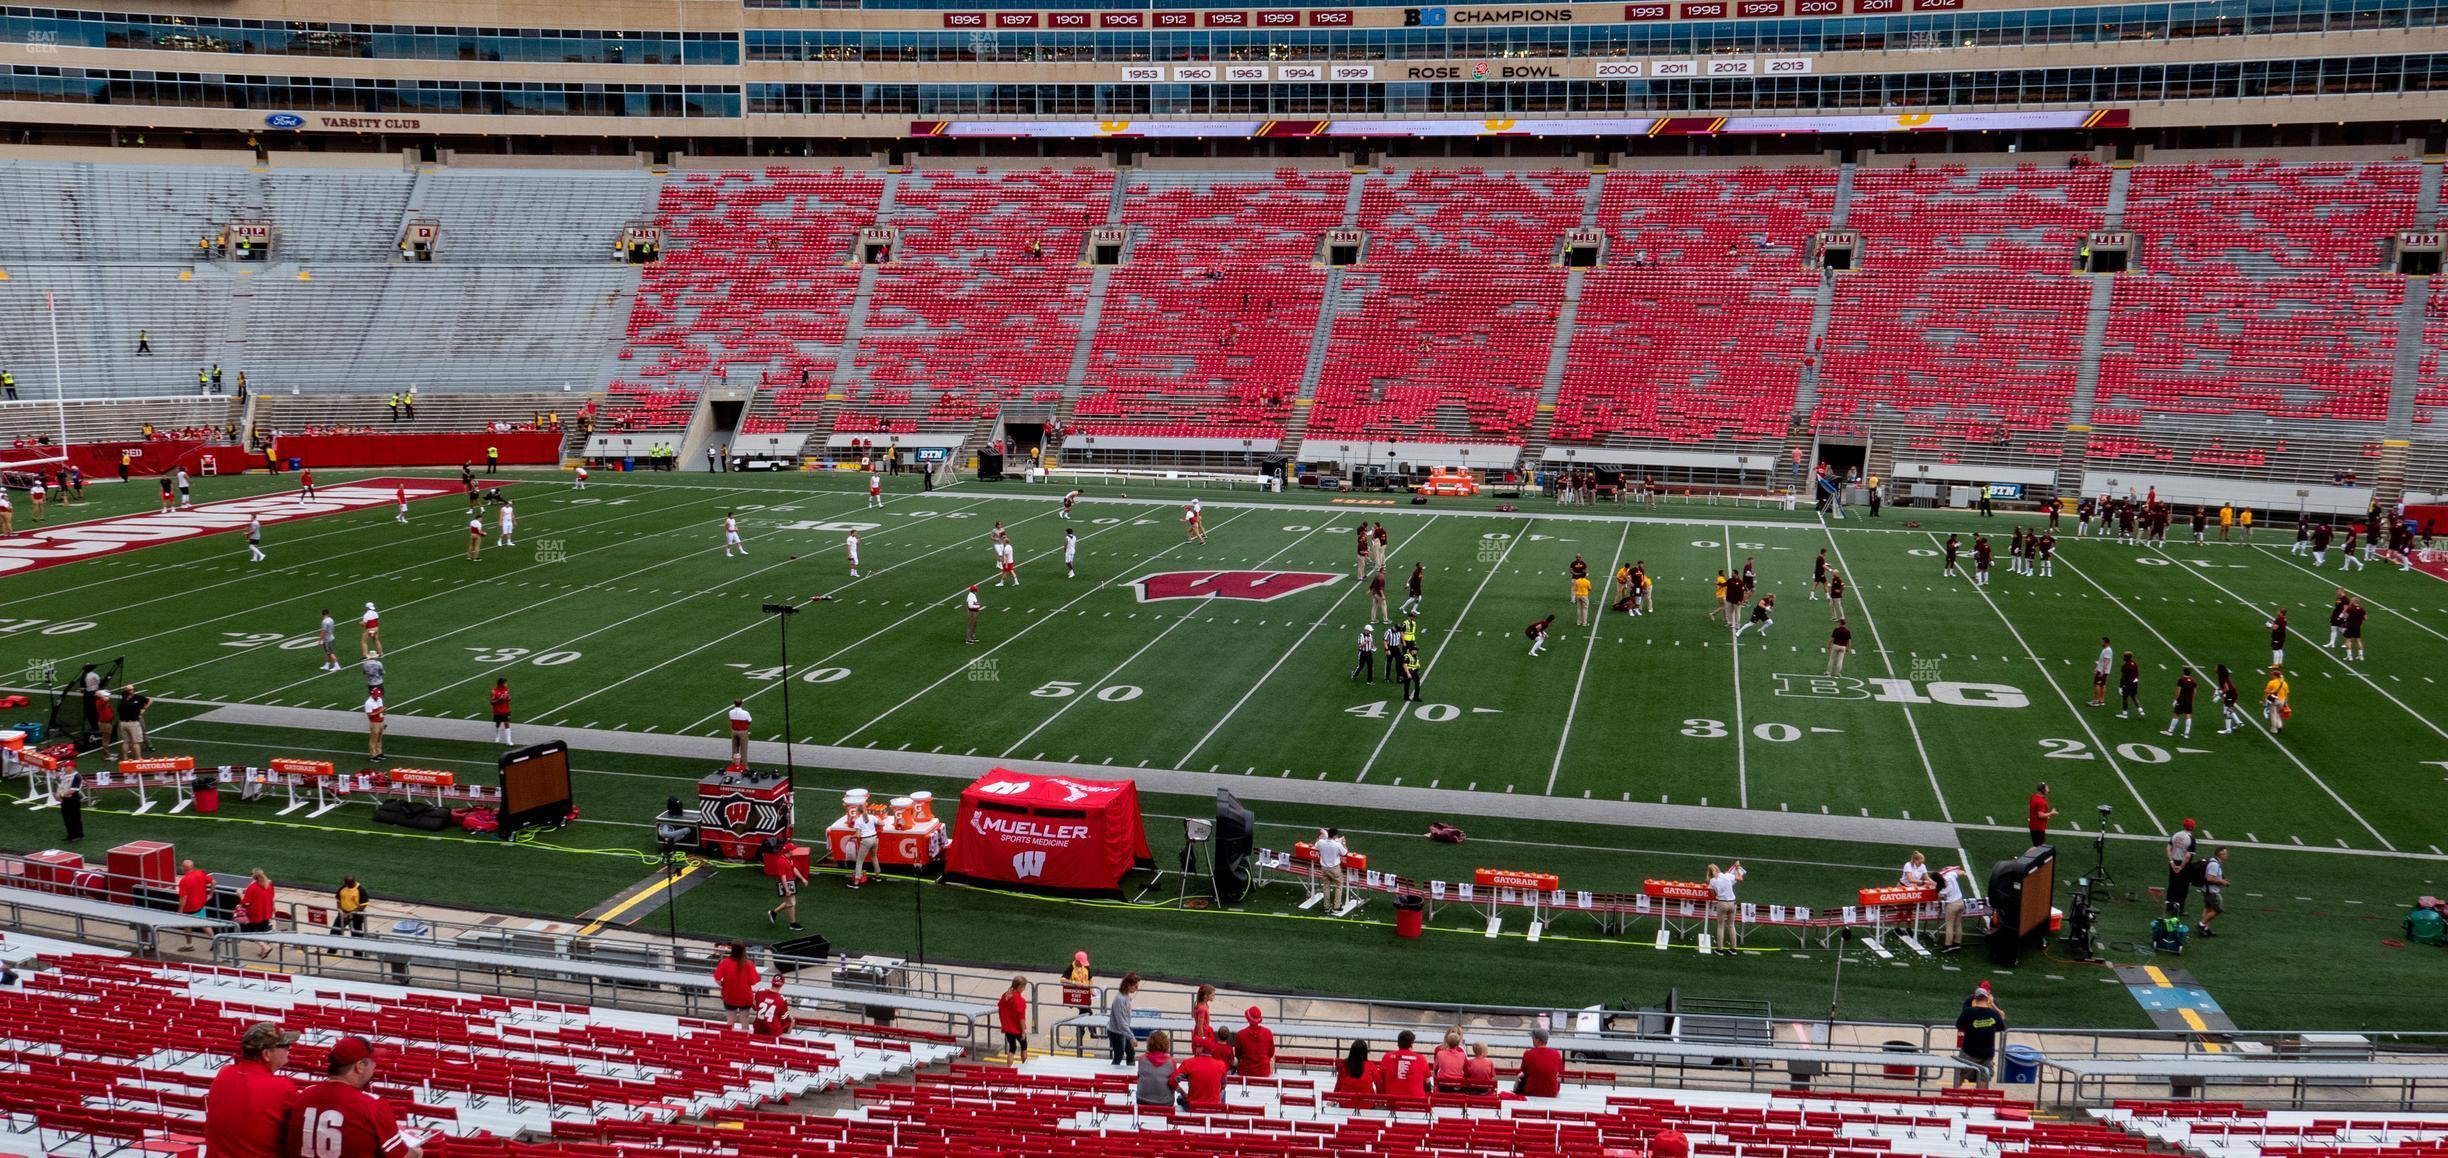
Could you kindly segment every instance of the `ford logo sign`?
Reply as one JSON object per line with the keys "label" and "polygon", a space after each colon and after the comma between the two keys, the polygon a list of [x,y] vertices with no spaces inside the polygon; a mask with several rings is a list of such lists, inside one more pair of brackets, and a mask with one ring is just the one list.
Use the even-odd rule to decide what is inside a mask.
{"label": "ford logo sign", "polygon": [[296,114],[282,113],[276,113],[265,116],[265,122],[268,127],[279,129],[294,129],[302,127],[306,123],[302,116]]}

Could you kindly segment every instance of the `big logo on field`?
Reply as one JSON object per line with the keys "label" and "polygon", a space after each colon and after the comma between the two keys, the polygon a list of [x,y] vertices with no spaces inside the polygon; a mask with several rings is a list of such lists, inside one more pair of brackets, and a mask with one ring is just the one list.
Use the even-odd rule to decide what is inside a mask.
{"label": "big logo on field", "polygon": [[1307,571],[1180,571],[1150,575],[1132,583],[1140,602],[1214,598],[1266,602],[1330,585],[1340,578],[1339,573]]}

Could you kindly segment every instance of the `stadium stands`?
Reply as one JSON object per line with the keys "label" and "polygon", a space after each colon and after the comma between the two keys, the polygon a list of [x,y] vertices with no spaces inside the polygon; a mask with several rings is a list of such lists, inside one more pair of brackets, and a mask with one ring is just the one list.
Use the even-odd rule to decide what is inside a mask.
{"label": "stadium stands", "polygon": [[1847,224],[1862,236],[1856,271],[1839,275],[1821,358],[1814,425],[1822,430],[1879,424],[1904,434],[1903,452],[1920,458],[1978,445],[2015,444],[2023,453],[2054,457],[2058,452],[2081,357],[2091,285],[2073,266],[2084,235],[2101,227],[2110,181],[2106,169],[1949,167],[1863,169],[1856,176]]}
{"label": "stadium stands", "polygon": [[1836,172],[1819,166],[1778,169],[1618,171],[1606,174],[1596,221],[1610,236],[1606,266],[1586,279],[1550,436],[1554,444],[1600,445],[1766,443],[1770,452],[1782,441],[1794,406],[1817,279],[1801,258],[1812,234],[1826,227],[1835,202]]}
{"label": "stadium stands", "polygon": [[2426,1158],[2448,1152],[2448,1113],[2340,1113],[2259,1109],[2232,1102],[2182,1102],[2124,1102],[2091,1112],[2097,1120],[2182,1152],[2213,1158]]}
{"label": "stadium stands", "polygon": [[1558,263],[1562,237],[1581,222],[1590,174],[1576,171],[1493,172],[1467,168],[1445,171],[1409,169],[1371,176],[1363,182],[1357,223],[1369,236],[1361,265],[1347,272],[1334,309],[1332,334],[1306,433],[1314,439],[1520,444],[1530,431],[1553,341],[1566,278]]}
{"label": "stadium stands", "polygon": [[452,1135],[552,1135],[597,1124],[658,1122],[756,1106],[945,1060],[957,1049],[928,1035],[873,1026],[815,1023],[784,1039],[752,1039],[710,1023],[591,1007],[259,972],[70,954],[48,959],[55,968],[27,973],[22,988],[0,992],[0,1030],[11,1043],[11,1072],[0,1076],[0,1149],[63,1152],[69,1138],[133,1138],[165,1132],[193,1133],[200,1124],[204,1091],[244,1023],[271,1019],[305,1035],[292,1060],[306,1073],[339,1035],[364,1035],[382,1047],[375,1091],[408,1110],[408,1123]]}
{"label": "stadium stands", "polygon": [[1123,221],[1133,229],[1126,265],[1112,275],[1075,416],[1077,430],[1094,436],[1279,438],[1299,389],[1327,277],[1315,264],[1322,234],[1340,224],[1351,176],[1341,173],[1309,173],[1286,169],[1271,174],[1153,171],[1134,174],[1124,194]]}

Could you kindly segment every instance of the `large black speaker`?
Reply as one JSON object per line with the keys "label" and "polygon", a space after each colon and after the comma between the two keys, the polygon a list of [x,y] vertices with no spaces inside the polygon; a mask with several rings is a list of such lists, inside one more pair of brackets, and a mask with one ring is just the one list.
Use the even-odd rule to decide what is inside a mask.
{"label": "large black speaker", "polygon": [[1216,794],[1216,816],[1212,873],[1215,894],[1223,904],[1238,904],[1246,897],[1251,887],[1251,860],[1254,850],[1256,821],[1253,813],[1237,801],[1229,791],[1219,789]]}

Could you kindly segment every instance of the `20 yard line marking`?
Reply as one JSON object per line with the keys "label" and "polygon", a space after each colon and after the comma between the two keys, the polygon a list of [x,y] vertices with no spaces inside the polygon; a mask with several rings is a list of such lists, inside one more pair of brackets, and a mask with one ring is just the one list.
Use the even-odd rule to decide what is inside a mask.
{"label": "20 yard line marking", "polygon": [[[1594,627],[1585,643],[1584,657],[1580,664],[1566,719],[1563,725],[1545,792],[1553,795],[1581,697],[1589,661],[1597,649],[1598,631]],[[1628,522],[1619,536],[1619,544],[1612,561],[1618,567],[1627,544],[1630,525]],[[1597,616],[1597,627],[1603,627],[1609,607],[1602,603]],[[1739,679],[1736,688],[1739,695]]]}
{"label": "20 yard line marking", "polygon": [[[2255,714],[2245,713],[2246,720],[2257,733],[2263,736],[2326,795],[2376,839],[2388,851],[2396,851],[2393,845],[2293,752],[2273,735]],[[2061,560],[2072,574],[2082,579],[2137,622],[2185,665],[2201,670],[2200,665],[2194,663],[2147,619],[2067,558]]]}
{"label": "20 yard line marking", "polygon": [[[1126,658],[1103,675],[1065,700],[1055,711],[1008,747],[1002,754],[1007,759],[1014,751],[1065,714],[1073,707],[1102,689],[1124,670],[1177,628],[1213,606],[1216,601],[1210,598],[1193,605]],[[1250,570],[1260,570],[1324,528],[1322,523],[1250,566]]]}
{"label": "20 yard line marking", "polygon": [[[1951,810],[1939,782],[1909,704],[1900,704],[1911,736],[1938,805],[1943,820],[1953,822]],[[1863,619],[1889,678],[1895,676],[1891,656],[1880,640],[1865,592],[1855,589],[1855,607]],[[1844,556],[1837,536],[1829,532],[1830,550],[1834,553],[1840,573],[1851,574],[1853,570]],[[1830,531],[1822,516],[1821,528],[1824,534]]]}
{"label": "20 yard line marking", "polygon": [[[1459,635],[1462,624],[1489,582],[1502,570],[1512,551],[1528,534],[1538,520],[1533,518],[1524,520],[1520,529],[1514,534],[1455,619],[1453,626],[1439,641],[1435,652],[1422,667],[1419,676],[1422,684],[1451,641]],[[1355,778],[1355,783],[1365,782],[1367,775],[1409,713],[1396,711],[1389,727]]]}
{"label": "20 yard line marking", "polygon": [[[1276,672],[1341,605],[1344,599],[1361,587],[1355,584],[1339,595],[1307,630],[1269,668],[1174,766],[1184,768],[1190,767],[1190,761],[1238,712],[1273,677]],[[1426,533],[1442,515],[1433,515],[1418,530],[1407,534],[1402,543],[1406,546]],[[1394,554],[1399,548],[1389,546],[1388,555]]]}
{"label": "20 yard line marking", "polygon": [[[2154,830],[2164,827],[2123,768],[2112,746],[2103,741],[2063,688],[2047,671],[2045,664],[2029,646],[2011,620],[1989,595],[1986,588],[1976,585],[1971,588],[1999,616],[2000,620],[2040,673],[2044,683],[2057,695],[2077,724],[2091,740],[2093,747],[2107,763],[2142,811]],[[1929,537],[1934,544],[1939,541],[1933,532]]]}

